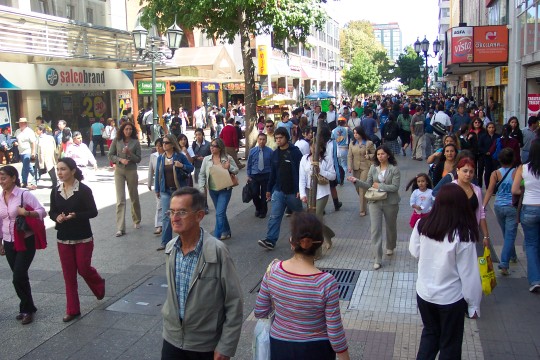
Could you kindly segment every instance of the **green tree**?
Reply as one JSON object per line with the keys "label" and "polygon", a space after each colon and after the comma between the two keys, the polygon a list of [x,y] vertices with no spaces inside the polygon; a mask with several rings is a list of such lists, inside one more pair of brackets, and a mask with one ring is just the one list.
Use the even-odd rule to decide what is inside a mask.
{"label": "green tree", "polygon": [[245,85],[245,94],[246,118],[248,126],[247,133],[250,134],[256,119],[256,96],[254,76],[255,69],[250,44],[250,36],[273,33],[274,44],[283,44],[285,39],[297,43],[306,43],[311,26],[315,25],[316,29],[320,30],[325,22],[326,15],[320,4],[327,0],[147,0],[141,20],[146,26],[155,23],[162,32],[176,19],[181,26],[188,29],[201,28],[213,38],[222,39],[230,43],[234,42],[236,36],[239,35],[240,39]]}
{"label": "green tree", "polygon": [[415,88],[410,84],[413,80],[418,78],[422,79],[422,74],[420,70],[420,66],[424,64],[424,58],[417,55],[412,46],[408,45],[405,49],[404,53],[400,54],[396,63],[395,76],[399,78],[402,83],[410,88]]}
{"label": "green tree", "polygon": [[416,79],[412,79],[409,86],[412,89],[416,89],[420,90],[421,89],[425,86],[425,82],[424,81],[422,78],[414,78]]}
{"label": "green tree", "polygon": [[381,81],[380,77],[377,71],[377,66],[373,63],[371,58],[367,54],[359,53],[354,57],[352,67],[343,74],[343,87],[350,95],[367,94],[376,92],[380,85]]}
{"label": "green tree", "polygon": [[394,68],[390,63],[390,61],[386,51],[384,50],[378,50],[371,56],[373,63],[377,66],[377,71],[381,79],[381,83],[385,83],[390,81],[395,77],[393,72]]}

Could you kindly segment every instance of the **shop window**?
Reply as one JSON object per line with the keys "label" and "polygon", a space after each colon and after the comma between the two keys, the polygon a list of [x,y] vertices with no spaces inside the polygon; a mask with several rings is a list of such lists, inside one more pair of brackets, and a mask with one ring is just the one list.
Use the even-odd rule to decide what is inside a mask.
{"label": "shop window", "polygon": [[50,3],[49,0],[32,0],[31,3],[31,9],[32,11],[44,14],[51,15],[56,15],[50,11],[53,11]]}
{"label": "shop window", "polygon": [[534,51],[535,43],[536,21],[537,16],[536,15],[536,6],[529,8],[525,14],[526,18],[525,40],[526,42],[525,50],[525,54],[530,54]]}
{"label": "shop window", "polygon": [[86,8],[86,22],[89,23],[94,23],[94,10],[91,8]]}
{"label": "shop window", "polygon": [[66,18],[71,20],[75,20],[75,6],[73,5],[67,4],[66,7]]}
{"label": "shop window", "polygon": [[518,17],[518,22],[519,42],[520,42],[519,47],[519,53],[522,55],[526,54],[525,53],[525,38],[526,18],[525,13]]}

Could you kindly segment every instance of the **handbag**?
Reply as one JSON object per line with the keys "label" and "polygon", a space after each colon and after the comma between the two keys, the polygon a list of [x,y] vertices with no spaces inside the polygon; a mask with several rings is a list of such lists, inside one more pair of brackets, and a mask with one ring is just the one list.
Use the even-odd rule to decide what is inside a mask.
{"label": "handbag", "polygon": [[106,140],[110,139],[110,133],[107,133],[107,129],[105,128],[102,134],[102,138],[104,139],[108,139]]}
{"label": "handbag", "polygon": [[250,183],[246,183],[242,190],[242,199],[243,203],[248,203],[253,199],[253,195],[251,191],[251,185]]}
{"label": "handbag", "polygon": [[239,185],[239,181],[237,176],[235,174],[231,173],[230,172],[230,176],[232,183],[232,187],[235,187]]}
{"label": "handbag", "polygon": [[378,189],[371,187],[366,191],[365,196],[365,198],[370,201],[378,201],[383,200],[387,198],[387,192],[383,191],[378,191]]}
{"label": "handbag", "polygon": [[[26,221],[26,217],[22,215],[17,215],[16,218],[15,223],[15,227],[17,231],[24,232],[30,231],[30,229]],[[26,191],[25,191],[21,193],[21,200],[20,207],[23,207],[23,196]]]}
{"label": "handbag", "polygon": [[480,273],[481,278],[482,290],[485,295],[489,295],[497,285],[496,276],[493,267],[493,265],[490,254],[490,250],[488,247],[484,247],[484,252],[482,257],[478,257],[478,261]]}
{"label": "handbag", "polygon": [[316,174],[317,182],[320,185],[328,185],[329,183],[329,179],[328,179],[319,173]]}
{"label": "handbag", "polygon": [[223,168],[221,165],[211,165],[209,172],[209,177],[211,178],[212,182],[211,190],[219,191],[233,186],[233,180],[228,170]]}

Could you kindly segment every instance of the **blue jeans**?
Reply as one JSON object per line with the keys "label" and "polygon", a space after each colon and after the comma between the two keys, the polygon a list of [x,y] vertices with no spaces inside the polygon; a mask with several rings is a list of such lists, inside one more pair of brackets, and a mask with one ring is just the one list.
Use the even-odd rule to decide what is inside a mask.
{"label": "blue jeans", "polygon": [[296,212],[302,211],[302,204],[300,199],[296,197],[296,194],[285,194],[280,191],[275,191],[272,193],[271,204],[271,212],[268,224],[268,227],[266,239],[271,242],[275,245],[279,237],[280,227],[285,210],[287,206],[291,211]]}
{"label": "blue jeans", "polygon": [[34,177],[34,181],[36,178],[35,171],[33,166],[31,163],[31,155],[29,154],[21,154],[20,157],[21,157],[22,165],[22,175],[21,173],[22,181],[22,185],[28,185],[28,177],[29,173]]}
{"label": "blue jeans", "polygon": [[527,275],[530,285],[535,285],[540,284],[540,206],[523,205],[521,212],[521,222],[524,233],[524,239],[527,262]]}
{"label": "blue jeans", "polygon": [[227,217],[226,213],[227,207],[231,197],[232,193],[232,188],[217,191],[213,190],[208,190],[213,203],[216,210],[216,222],[214,232],[214,237],[218,238],[218,239],[222,236],[231,234],[231,229]]}
{"label": "blue jeans", "polygon": [[160,197],[162,216],[162,228],[161,245],[164,246],[173,238],[172,229],[170,218],[167,214],[167,212],[170,208],[170,203],[171,199],[172,191],[166,191],[164,192],[160,192]]}
{"label": "blue jeans", "polygon": [[502,268],[509,269],[509,262],[512,257],[517,257],[514,245],[517,233],[518,226],[517,219],[517,209],[509,205],[507,206],[495,206],[494,209],[497,219],[502,231],[504,239],[504,242],[501,254],[501,260],[498,268]]}
{"label": "blue jeans", "polygon": [[[347,174],[348,170],[347,164],[348,150],[349,149],[342,149],[341,147],[338,151],[338,161],[339,165],[343,168],[345,174]],[[342,182],[345,179],[341,179]]]}

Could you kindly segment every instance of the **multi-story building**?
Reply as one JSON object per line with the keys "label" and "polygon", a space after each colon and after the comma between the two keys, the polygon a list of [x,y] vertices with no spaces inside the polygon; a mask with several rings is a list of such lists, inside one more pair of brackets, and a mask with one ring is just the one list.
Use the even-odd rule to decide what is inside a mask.
{"label": "multi-story building", "polygon": [[372,24],[375,37],[384,47],[386,49],[389,59],[394,62],[397,60],[403,49],[402,44],[402,33],[399,26],[398,22],[391,22],[386,24]]}
{"label": "multi-story building", "polygon": [[133,83],[131,68],[136,61],[131,34],[127,30],[125,2],[109,0],[94,1],[90,0],[0,0],[0,13],[0,120],[0,127],[11,126],[20,117],[27,117],[31,123],[40,114],[48,120],[66,119],[72,128],[85,130],[95,118],[119,117],[123,110],[131,107]]}

